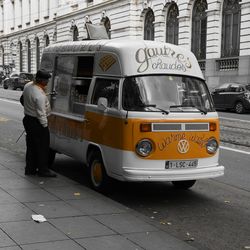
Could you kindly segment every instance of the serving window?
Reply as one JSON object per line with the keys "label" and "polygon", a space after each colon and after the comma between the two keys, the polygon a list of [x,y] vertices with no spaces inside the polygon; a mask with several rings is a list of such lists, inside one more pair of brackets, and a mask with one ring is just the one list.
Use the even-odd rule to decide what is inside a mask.
{"label": "serving window", "polygon": [[53,110],[59,112],[63,113],[67,113],[78,114],[83,115],[85,110],[85,104],[87,101],[88,92],[90,84],[92,79],[93,74],[94,56],[89,56],[64,55],[56,57],[56,65],[54,81],[54,89],[57,93],[56,97],[53,101]]}

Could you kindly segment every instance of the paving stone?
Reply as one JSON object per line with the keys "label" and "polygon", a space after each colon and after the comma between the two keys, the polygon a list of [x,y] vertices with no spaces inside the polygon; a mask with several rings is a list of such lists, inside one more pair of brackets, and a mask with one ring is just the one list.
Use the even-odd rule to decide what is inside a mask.
{"label": "paving stone", "polygon": [[176,243],[177,239],[168,234],[164,232],[150,232],[138,233],[126,234],[127,238],[131,240],[139,245],[144,249],[151,250],[185,250],[194,250],[196,249],[184,242],[179,241],[177,245]]}
{"label": "paving stone", "polygon": [[10,247],[4,247],[3,250],[20,250],[23,249],[18,246],[12,246]]}
{"label": "paving stone", "polygon": [[58,200],[58,198],[42,189],[15,189],[7,191],[11,194],[11,195],[21,202],[34,202],[43,201]]}
{"label": "paving stone", "polygon": [[27,180],[27,179],[21,177],[15,176],[17,177],[1,179],[0,183],[0,187],[6,190],[17,189],[31,189],[40,188],[36,185],[35,185]]}
{"label": "paving stone", "polygon": [[66,187],[72,185],[76,185],[77,183],[58,174],[56,178],[50,178],[35,176],[28,176],[30,177],[25,176],[25,178],[28,178],[30,182],[31,182],[36,185],[37,185],[42,188],[50,188],[53,190],[54,188],[61,187]]}
{"label": "paving stone", "polygon": [[22,245],[22,249],[25,250],[80,250],[84,249],[84,248],[78,245],[78,244],[71,240],[65,240],[61,241],[56,241],[45,243],[39,243],[26,245]]}
{"label": "paving stone", "polygon": [[93,193],[93,191],[81,185],[66,185],[62,187],[49,187],[46,185],[44,185],[44,188],[51,193],[60,198],[64,200],[75,200],[84,199],[90,197],[94,197],[95,193]]}
{"label": "paving stone", "polygon": [[1,214],[0,218],[0,222],[8,222],[15,221],[30,220],[31,218],[32,210],[31,210],[25,206],[19,203],[13,203],[9,204],[0,204],[0,214]]}
{"label": "paving stone", "polygon": [[137,249],[138,250],[142,249],[137,245],[133,243],[124,237],[120,235],[112,235],[110,236],[106,236],[90,238],[81,239],[77,239],[76,241],[85,248],[89,250],[110,250],[112,249],[117,250],[115,249],[124,250],[133,250]]}
{"label": "paving stone", "polygon": [[56,219],[51,219],[50,222],[52,224],[71,238],[94,237],[95,236],[110,235],[114,234],[114,232],[105,226],[91,218],[86,216],[81,216],[83,217],[60,218]]}
{"label": "paving stone", "polygon": [[122,234],[123,233],[144,232],[153,231],[157,231],[158,229],[147,223],[130,214],[114,214],[110,215],[98,215],[93,217],[103,224],[115,231]]}
{"label": "paving stone", "polygon": [[14,241],[10,238],[0,229],[0,245],[1,249],[3,246],[5,250],[7,246],[14,246],[16,245]]}
{"label": "paving stone", "polygon": [[0,180],[7,178],[16,177],[18,176],[16,173],[10,170],[5,168],[6,169],[0,169]]}
{"label": "paving stone", "polygon": [[101,199],[91,198],[87,198],[83,200],[78,200],[68,201],[69,204],[83,212],[83,214],[87,215],[104,214],[119,213],[123,213],[127,211],[124,206],[121,205],[117,203],[113,203],[112,201]]}
{"label": "paving stone", "polygon": [[11,203],[17,203],[18,201],[13,197],[3,190],[0,190],[0,204]]}
{"label": "paving stone", "polygon": [[41,202],[29,203],[25,203],[26,205],[38,214],[40,214],[44,215],[47,219],[50,218],[66,217],[73,216],[78,216],[83,215],[83,213],[76,209],[75,209],[64,201],[50,201],[46,202]]}
{"label": "paving stone", "polygon": [[4,231],[16,242],[19,244],[23,244],[47,242],[67,239],[69,238],[47,222],[39,223],[37,223],[33,221],[19,221],[21,222],[16,222],[0,223],[0,226],[2,229]]}

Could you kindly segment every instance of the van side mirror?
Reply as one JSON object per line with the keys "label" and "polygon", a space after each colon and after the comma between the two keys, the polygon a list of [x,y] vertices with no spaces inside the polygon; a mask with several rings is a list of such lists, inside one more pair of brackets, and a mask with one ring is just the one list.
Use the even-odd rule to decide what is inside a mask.
{"label": "van side mirror", "polygon": [[97,106],[98,104],[98,109],[105,111],[108,107],[108,102],[107,98],[103,97],[100,97],[98,100]]}

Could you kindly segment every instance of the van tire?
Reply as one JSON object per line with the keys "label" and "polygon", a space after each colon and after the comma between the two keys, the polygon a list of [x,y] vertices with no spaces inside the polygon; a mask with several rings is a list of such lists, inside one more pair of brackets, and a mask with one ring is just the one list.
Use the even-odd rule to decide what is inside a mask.
{"label": "van tire", "polygon": [[89,175],[92,188],[97,191],[103,193],[107,192],[109,190],[111,182],[111,178],[107,175],[104,164],[102,158],[102,157],[100,152],[99,152],[96,151],[91,154],[89,162]]}
{"label": "van tire", "polygon": [[172,185],[173,184],[175,188],[180,189],[181,189],[185,190],[190,188],[195,184],[196,180],[188,180],[186,181],[172,181]]}

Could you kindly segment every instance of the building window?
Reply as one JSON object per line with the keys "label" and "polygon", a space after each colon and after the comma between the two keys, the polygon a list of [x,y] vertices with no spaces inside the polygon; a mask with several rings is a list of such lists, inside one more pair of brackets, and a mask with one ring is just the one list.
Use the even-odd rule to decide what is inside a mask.
{"label": "building window", "polygon": [[207,17],[206,13],[207,7],[207,2],[204,0],[197,0],[194,5],[193,9],[192,24],[192,40],[191,49],[193,53],[194,53],[198,60],[206,59],[206,50],[207,22]]}
{"label": "building window", "polygon": [[241,17],[239,1],[237,0],[225,0],[223,5],[222,24],[222,42],[221,49],[222,53],[221,56],[224,57],[228,57],[237,56],[239,55],[240,35],[240,15]]}
{"label": "building window", "polygon": [[178,45],[178,38],[179,26],[178,17],[179,13],[177,5],[174,2],[169,8],[167,16],[166,27],[166,42]]}
{"label": "building window", "polygon": [[38,37],[36,37],[35,41],[36,39],[36,61],[37,71],[39,69],[40,65],[40,42]]}
{"label": "building window", "polygon": [[50,36],[46,35],[44,37],[44,45],[45,47],[49,46],[50,42],[49,37]]}
{"label": "building window", "polygon": [[27,42],[27,66],[28,72],[31,72],[31,45],[30,40],[27,40],[26,44]]}
{"label": "building window", "polygon": [[23,71],[23,49],[22,44],[23,43],[19,42],[19,68],[20,72]]}
{"label": "building window", "polygon": [[152,10],[153,9],[149,9],[146,14],[145,16],[144,29],[144,40],[154,40],[154,23],[155,19],[154,14]]}

